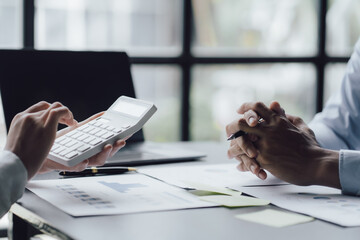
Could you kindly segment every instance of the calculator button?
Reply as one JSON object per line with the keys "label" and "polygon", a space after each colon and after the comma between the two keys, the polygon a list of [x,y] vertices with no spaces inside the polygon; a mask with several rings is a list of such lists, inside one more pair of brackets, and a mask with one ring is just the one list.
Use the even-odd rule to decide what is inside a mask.
{"label": "calculator button", "polygon": [[65,157],[70,159],[78,155],[78,153],[74,151],[71,152],[66,155],[65,156]]}
{"label": "calculator button", "polygon": [[117,133],[119,133],[123,131],[123,129],[119,128],[115,128],[113,131]]}
{"label": "calculator button", "polygon": [[102,125],[103,124],[99,121],[98,120],[95,124],[94,122],[94,126],[97,126],[98,127]]}
{"label": "calculator button", "polygon": [[90,142],[90,144],[94,146],[102,142],[102,140],[100,139],[96,139]]}
{"label": "calculator button", "polygon": [[90,146],[84,145],[76,149],[77,150],[81,152],[85,152],[86,150],[90,149]]}
{"label": "calculator button", "polygon": [[91,126],[87,127],[87,128],[82,131],[86,133],[87,133],[95,129],[95,127]]}
{"label": "calculator button", "polygon": [[59,155],[64,156],[73,151],[73,149],[71,148],[66,148],[66,150],[59,153]]}
{"label": "calculator button", "polygon": [[101,136],[102,138],[107,139],[113,136],[114,136],[114,134],[109,132],[107,133],[106,134]]}
{"label": "calculator button", "polygon": [[58,148],[60,147],[60,145],[54,144],[51,149],[52,152]]}
{"label": "calculator button", "polygon": [[70,138],[64,138],[62,141],[58,142],[59,144],[64,145],[70,142],[71,141],[73,140]]}
{"label": "calculator button", "polygon": [[83,134],[83,135],[77,138],[77,140],[81,141],[85,141],[83,140],[89,137],[89,136],[85,134]]}
{"label": "calculator button", "polygon": [[77,130],[76,134],[72,135],[73,136],[71,137],[76,139],[83,135],[83,133],[82,133],[78,131]]}
{"label": "calculator button", "polygon": [[89,127],[89,125],[85,124],[87,125],[84,125],[78,128],[78,130],[82,131]]}
{"label": "calculator button", "polygon": [[66,136],[70,137],[76,134],[78,132],[75,130],[72,131],[66,134]]}
{"label": "calculator button", "polygon": [[96,128],[94,129],[89,132],[88,133],[88,134],[93,135],[102,130],[98,128]]}
{"label": "calculator button", "polygon": [[116,127],[110,126],[109,125],[106,129],[110,131],[113,131],[115,128]]}
{"label": "calculator button", "polygon": [[67,137],[63,136],[58,138],[55,140],[55,143],[59,143]]}
{"label": "calculator button", "polygon": [[130,127],[130,125],[129,124],[125,124],[121,126],[123,127],[121,128],[126,129]]}
{"label": "calculator button", "polygon": [[66,148],[62,146],[60,146],[60,147],[52,151],[54,154],[59,154],[63,151],[67,149],[68,148]]}
{"label": "calculator button", "polygon": [[106,130],[103,130],[99,131],[99,132],[95,134],[95,136],[100,137],[103,135],[107,133],[107,131]]}
{"label": "calculator button", "polygon": [[77,143],[79,143],[75,140],[71,140],[71,141],[64,145],[67,147],[70,147],[76,144]]}
{"label": "calculator button", "polygon": [[74,150],[84,145],[83,143],[79,142],[78,142],[71,147],[73,150]]}
{"label": "calculator button", "polygon": [[94,138],[96,137],[89,136],[89,137],[83,140],[83,142],[88,143],[96,139]]}

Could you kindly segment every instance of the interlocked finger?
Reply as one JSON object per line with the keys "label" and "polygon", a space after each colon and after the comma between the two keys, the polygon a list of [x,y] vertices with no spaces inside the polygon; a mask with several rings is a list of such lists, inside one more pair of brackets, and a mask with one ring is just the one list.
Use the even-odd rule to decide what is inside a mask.
{"label": "interlocked finger", "polygon": [[231,144],[233,145],[229,147],[231,148],[229,148],[227,153],[229,158],[230,158],[230,159],[238,156],[244,154],[244,153],[240,146],[233,140],[232,142],[235,142]]}
{"label": "interlocked finger", "polygon": [[238,109],[238,113],[243,114],[251,110],[255,111],[257,114],[267,122],[270,123],[275,113],[267,107],[266,106],[264,103],[260,102],[253,102],[251,103],[245,103]]}
{"label": "interlocked finger", "polygon": [[244,172],[248,171],[245,166],[243,162],[240,162],[237,167],[238,170],[242,172]]}
{"label": "interlocked finger", "polygon": [[261,169],[259,165],[256,161],[255,159],[251,158],[250,158],[246,155],[245,154],[241,156],[242,161],[247,169],[251,171],[253,174],[258,175],[260,170]]}
{"label": "interlocked finger", "polygon": [[247,156],[251,158],[255,158],[257,154],[257,151],[255,147],[252,142],[246,134],[245,136],[244,136],[237,138],[234,140],[239,147],[242,151],[242,153],[246,154]]}

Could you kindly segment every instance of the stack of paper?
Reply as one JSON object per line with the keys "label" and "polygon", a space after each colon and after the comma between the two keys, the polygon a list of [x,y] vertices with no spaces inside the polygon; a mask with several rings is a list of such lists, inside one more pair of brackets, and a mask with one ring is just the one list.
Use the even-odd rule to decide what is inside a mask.
{"label": "stack of paper", "polygon": [[360,226],[360,198],[352,196],[342,195],[340,190],[326,187],[316,186],[306,186],[284,185],[282,186],[252,187],[239,187],[238,190],[243,191],[253,196],[268,199],[274,204],[280,207],[293,211],[309,215],[321,219],[343,226],[351,227],[354,226]]}

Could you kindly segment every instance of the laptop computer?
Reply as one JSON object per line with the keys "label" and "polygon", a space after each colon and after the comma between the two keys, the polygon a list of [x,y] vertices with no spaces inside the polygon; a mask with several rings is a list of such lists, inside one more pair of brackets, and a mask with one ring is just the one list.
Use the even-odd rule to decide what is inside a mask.
{"label": "laptop computer", "polygon": [[[0,50],[0,87],[6,125],[8,130],[12,119],[17,113],[42,100],[50,102],[59,101],[70,108],[76,120],[81,121],[98,112],[106,110],[119,96],[124,95],[135,98],[135,93],[130,70],[129,58],[125,52],[82,52],[60,51],[14,50]],[[177,161],[195,160],[205,156],[205,154],[161,143],[145,142],[142,129],[128,139],[126,146],[105,163],[108,165],[135,165]]]}

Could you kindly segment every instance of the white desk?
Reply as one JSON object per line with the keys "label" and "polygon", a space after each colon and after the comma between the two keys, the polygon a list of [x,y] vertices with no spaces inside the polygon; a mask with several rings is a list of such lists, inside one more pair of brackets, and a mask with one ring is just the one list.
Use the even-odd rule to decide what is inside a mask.
{"label": "white desk", "polygon": [[[27,191],[13,210],[14,230],[14,239],[24,239],[34,232],[34,228],[47,233],[52,233],[63,239],[155,239],[159,240],[164,239],[243,239],[294,239],[328,239],[348,239],[359,239],[360,227],[352,228],[344,228],[333,224],[318,220],[312,222],[278,229],[236,219],[234,216],[241,213],[245,213],[267,208],[276,208],[275,206],[239,208],[231,209],[221,207],[147,213],[109,216],[75,218],[66,214],[34,194]],[[216,163],[227,162],[226,153],[227,146],[212,142],[206,143],[188,143],[176,143],[186,146],[190,149],[200,150],[208,153],[208,157],[200,161],[181,163],[173,163],[172,166],[181,165]],[[49,174],[41,178],[53,178],[58,176]]]}

